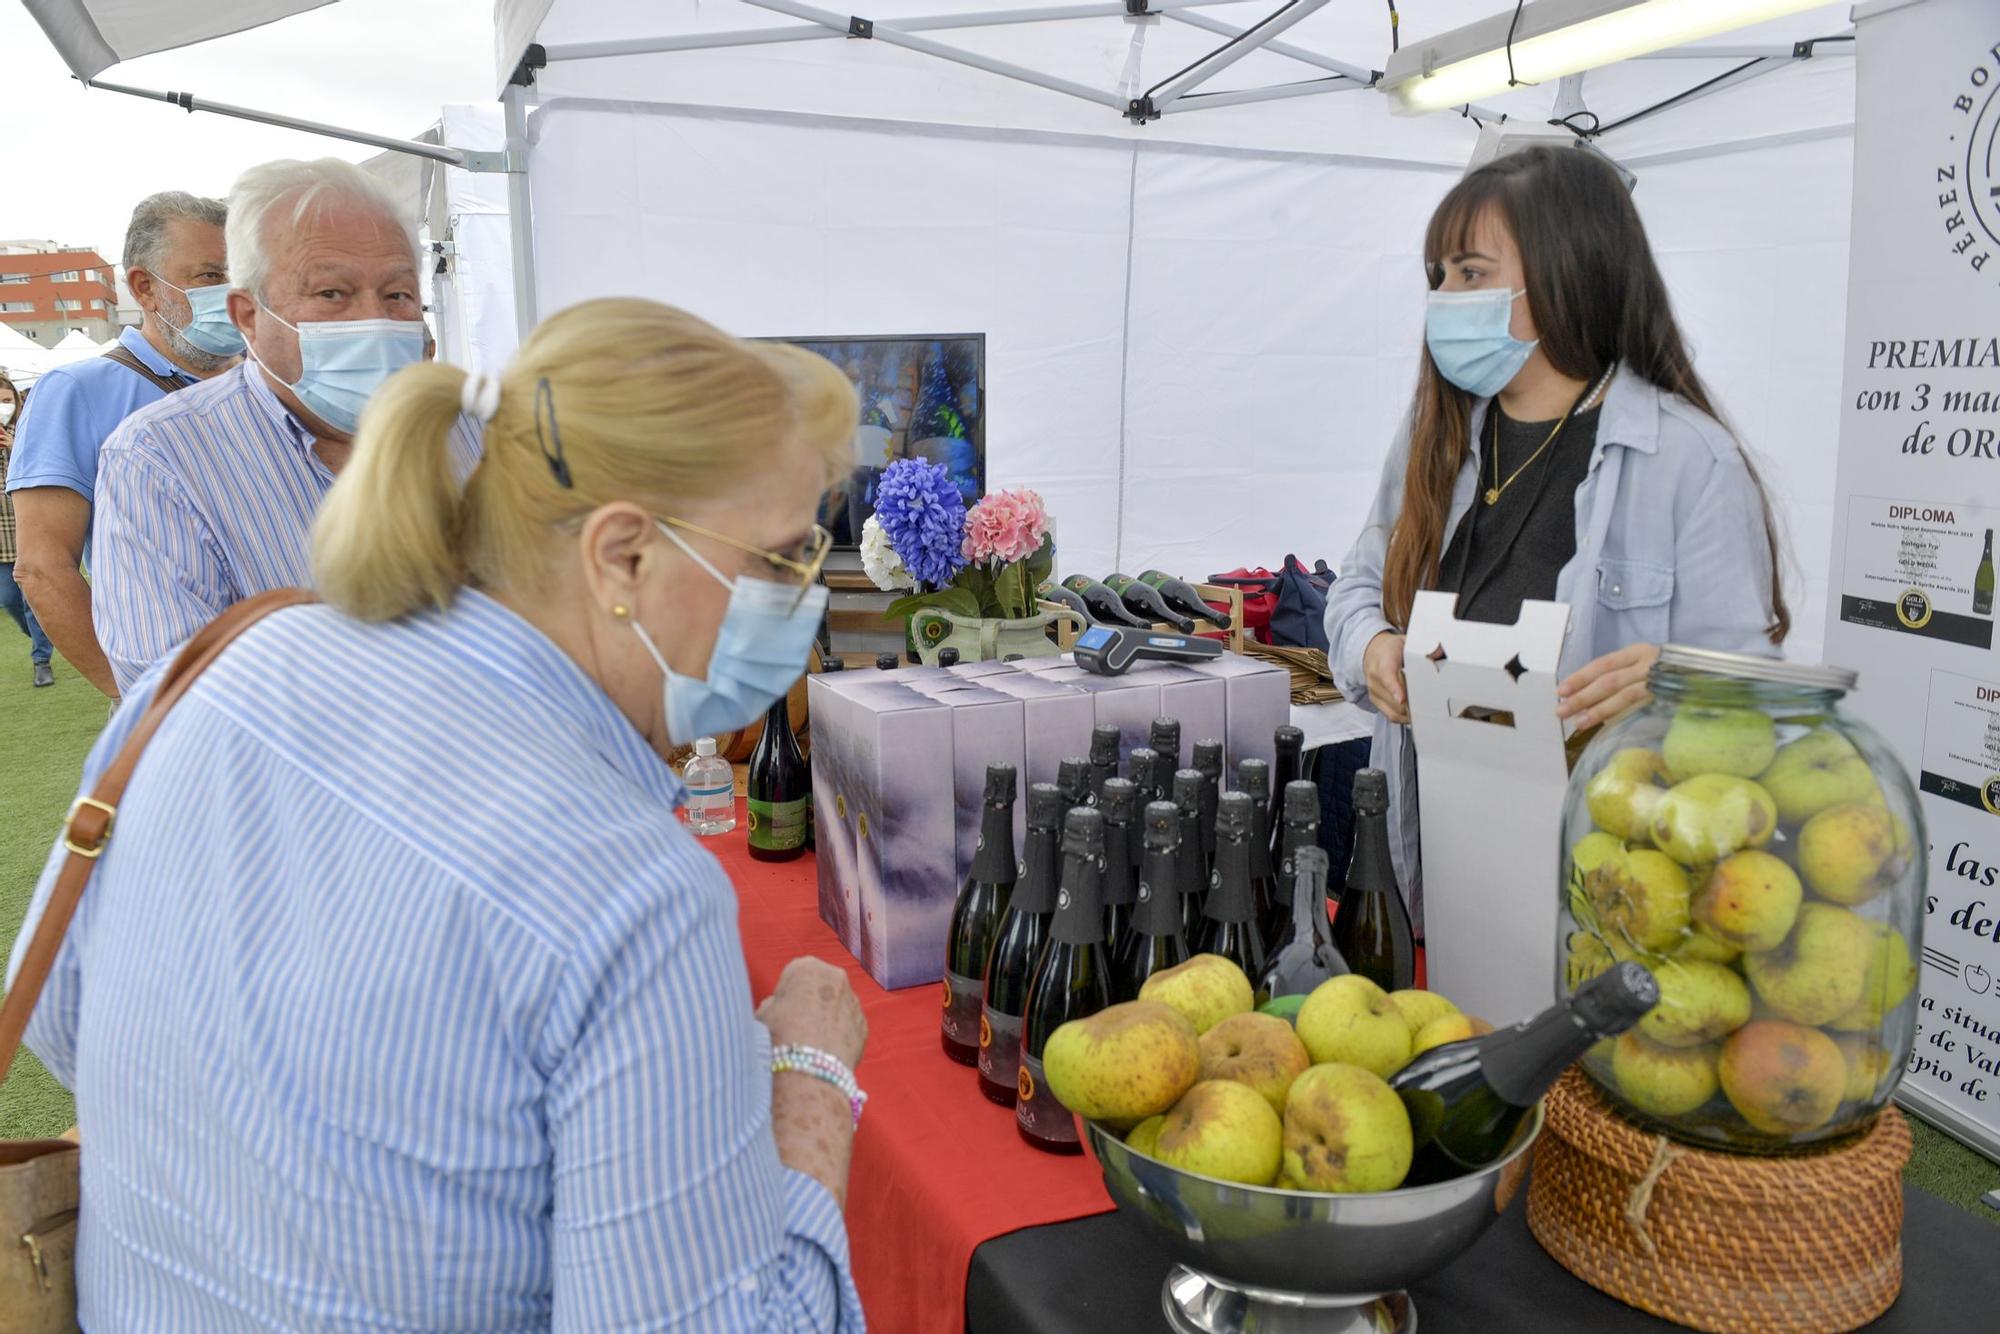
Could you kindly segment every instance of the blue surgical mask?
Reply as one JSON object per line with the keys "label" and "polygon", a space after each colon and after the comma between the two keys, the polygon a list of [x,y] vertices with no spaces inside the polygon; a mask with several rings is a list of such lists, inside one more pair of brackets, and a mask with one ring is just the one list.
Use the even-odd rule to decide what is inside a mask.
{"label": "blue surgical mask", "polygon": [[1429,292],[1426,316],[1426,339],[1434,364],[1446,380],[1476,397],[1491,397],[1507,386],[1521,370],[1539,342],[1515,339],[1509,331],[1512,303],[1526,293],[1498,289],[1489,291]]}
{"label": "blue surgical mask", "polygon": [[675,532],[662,523],[661,531],[732,593],[703,680],[675,674],[646,630],[633,618],[631,626],[664,675],[664,701],[670,741],[678,745],[744,728],[759,719],[801,676],[829,596],[826,587],[815,584],[802,592],[797,586],[739,576],[731,581]]}
{"label": "blue surgical mask", "polygon": [[295,326],[264,307],[266,313],[298,334],[302,370],[299,381],[287,385],[307,408],[337,430],[352,434],[357,428],[363,406],[393,373],[422,360],[426,328],[421,320],[374,319],[342,321],[307,321]]}
{"label": "blue surgical mask", "polygon": [[227,357],[239,355],[245,350],[245,340],[230,320],[227,311],[228,284],[224,283],[189,289],[181,288],[154,275],[155,281],[182,294],[187,300],[192,314],[186,327],[178,327],[160,318],[195,348],[215,356]]}

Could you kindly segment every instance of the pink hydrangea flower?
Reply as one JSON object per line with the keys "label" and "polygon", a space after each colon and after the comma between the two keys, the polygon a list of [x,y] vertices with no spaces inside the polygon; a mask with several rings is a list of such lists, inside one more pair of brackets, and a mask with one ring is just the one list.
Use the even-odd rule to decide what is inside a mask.
{"label": "pink hydrangea flower", "polygon": [[967,514],[964,553],[968,560],[1009,563],[1027,559],[1040,548],[1048,533],[1048,519],[1042,498],[1031,489],[994,492],[978,502]]}

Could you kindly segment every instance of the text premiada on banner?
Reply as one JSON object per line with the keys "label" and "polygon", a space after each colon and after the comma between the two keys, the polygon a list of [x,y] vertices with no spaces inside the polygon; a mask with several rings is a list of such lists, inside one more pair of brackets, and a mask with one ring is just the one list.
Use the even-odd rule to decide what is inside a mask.
{"label": "text premiada on banner", "polygon": [[1860,670],[1856,709],[1886,736],[1919,783],[1930,851],[1917,1036],[1900,1096],[1911,1108],[2000,1158],[2000,723],[2000,658],[1995,655],[1993,530],[2000,527],[2000,7],[1987,0],[1878,0],[1858,7],[1855,172],[1844,390],[1826,650],[1828,660]]}

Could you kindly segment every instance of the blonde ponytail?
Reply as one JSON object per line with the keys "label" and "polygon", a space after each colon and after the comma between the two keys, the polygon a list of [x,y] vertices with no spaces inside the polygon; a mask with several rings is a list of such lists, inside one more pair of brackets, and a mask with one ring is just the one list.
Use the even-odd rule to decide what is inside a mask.
{"label": "blonde ponytail", "polygon": [[312,536],[312,562],[318,591],[326,601],[350,615],[368,621],[392,620],[428,605],[447,606],[466,576],[459,541],[463,523],[464,494],[451,459],[450,432],[459,414],[464,370],[444,364],[417,364],[396,373],[368,403],[353,453],[318,513]]}

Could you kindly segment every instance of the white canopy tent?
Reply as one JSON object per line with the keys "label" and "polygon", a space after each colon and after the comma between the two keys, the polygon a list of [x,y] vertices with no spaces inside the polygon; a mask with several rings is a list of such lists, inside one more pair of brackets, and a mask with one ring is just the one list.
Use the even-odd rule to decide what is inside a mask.
{"label": "white canopy tent", "polygon": [[[1378,0],[1042,0],[883,0],[857,18],[789,0],[496,0],[496,70],[505,108],[504,151],[465,121],[421,144],[353,136],[508,177],[512,256],[488,202],[452,221],[452,281],[493,290],[510,271],[523,320],[597,294],[640,293],[686,306],[746,335],[983,332],[988,338],[990,480],[1042,489],[1063,525],[1065,568],[1100,572],[1156,565],[1195,574],[1293,551],[1337,560],[1359,526],[1409,389],[1422,329],[1418,247],[1425,216],[1475,150],[1478,116],[1511,131],[1562,115],[1629,170],[1702,372],[1767,468],[1799,557],[1793,653],[1816,658],[1825,592],[1851,182],[1853,87],[1844,3],[1493,99],[1462,114],[1399,117],[1370,85],[1391,55],[1389,8]],[[75,71],[88,79],[114,60],[270,20],[312,5],[267,0],[214,15],[193,0],[27,0]],[[1504,0],[1405,0],[1404,45],[1509,9]],[[492,366],[512,348],[500,321],[452,312],[442,297],[445,354]],[[1173,76],[1267,19],[1287,30],[1199,85]],[[1132,97],[1190,93],[1144,124],[1125,118]]]}

